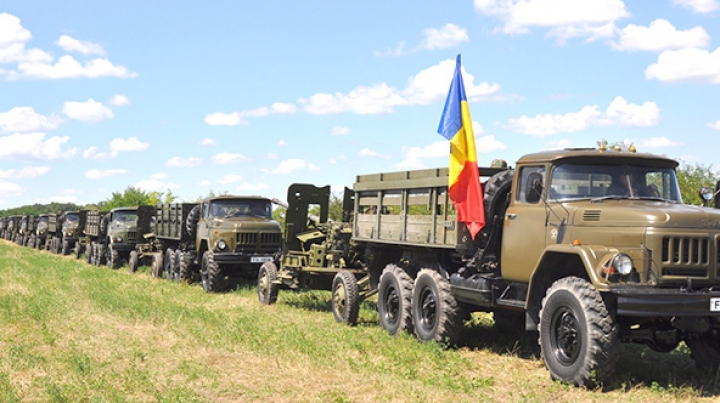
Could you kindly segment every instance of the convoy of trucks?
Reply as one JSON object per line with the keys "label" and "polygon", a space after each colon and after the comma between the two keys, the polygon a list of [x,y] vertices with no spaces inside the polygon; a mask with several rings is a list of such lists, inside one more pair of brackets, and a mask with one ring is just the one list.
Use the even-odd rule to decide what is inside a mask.
{"label": "convoy of trucks", "polygon": [[[362,300],[376,296],[380,327],[394,336],[407,331],[421,340],[455,344],[461,336],[463,325],[473,312],[491,312],[499,328],[537,332],[541,356],[552,378],[581,386],[611,381],[620,359],[619,343],[642,343],[656,351],[669,352],[684,341],[697,365],[717,368],[720,364],[720,210],[683,204],[676,176],[677,161],[657,155],[599,149],[564,149],[521,156],[514,168],[480,168],[484,190],[482,204],[471,208],[484,209],[486,224],[473,240],[448,195],[448,168],[359,175],[340,201],[334,201],[329,187],[295,183],[288,188],[284,227],[272,219],[272,201],[264,197],[226,196],[207,198],[198,203],[175,203],[114,209],[107,213],[94,210],[42,215],[35,217],[7,216],[0,221],[3,239],[23,239],[38,248],[47,245],[63,254],[72,249],[77,259],[84,253],[88,263],[118,268],[127,263],[130,273],[147,264],[153,276],[185,281],[199,280],[207,292],[223,291],[233,277],[257,278],[257,297],[262,304],[275,304],[280,289],[325,289],[330,291],[335,321],[355,325]],[[341,204],[342,219],[330,220],[331,203]],[[718,192],[707,188],[702,194],[720,208]]]}

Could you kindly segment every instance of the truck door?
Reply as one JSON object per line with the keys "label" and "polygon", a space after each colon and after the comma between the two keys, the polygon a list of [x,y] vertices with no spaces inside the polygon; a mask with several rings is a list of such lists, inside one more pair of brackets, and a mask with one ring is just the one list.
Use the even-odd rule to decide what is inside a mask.
{"label": "truck door", "polygon": [[547,180],[545,166],[526,166],[520,168],[510,202],[505,215],[501,252],[501,269],[503,278],[512,281],[527,282],[545,247],[548,230],[546,226],[547,212],[542,199],[545,195],[541,192]]}

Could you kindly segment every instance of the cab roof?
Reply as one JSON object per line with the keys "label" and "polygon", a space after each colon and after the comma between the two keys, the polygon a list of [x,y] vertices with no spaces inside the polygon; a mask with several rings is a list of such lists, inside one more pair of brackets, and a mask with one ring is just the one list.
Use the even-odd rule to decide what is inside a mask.
{"label": "cab roof", "polygon": [[522,164],[541,163],[556,163],[563,160],[586,160],[596,163],[603,163],[620,164],[633,162],[645,164],[649,163],[666,166],[674,168],[679,165],[677,161],[664,156],[648,153],[627,152],[627,151],[601,150],[594,148],[567,148],[565,149],[543,151],[522,156],[517,162],[518,165]]}

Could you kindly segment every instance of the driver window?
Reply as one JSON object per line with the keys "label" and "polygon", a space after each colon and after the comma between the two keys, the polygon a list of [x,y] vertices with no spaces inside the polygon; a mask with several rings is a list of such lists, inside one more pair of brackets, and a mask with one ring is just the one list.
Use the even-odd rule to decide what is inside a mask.
{"label": "driver window", "polygon": [[203,208],[202,206],[203,212],[203,218],[208,218],[209,212],[209,203],[207,202],[205,203],[203,203]]}
{"label": "driver window", "polygon": [[530,166],[524,167],[520,170],[520,179],[518,182],[518,188],[516,192],[518,202],[526,204],[535,204],[539,202],[542,197],[542,190],[544,186],[545,170],[545,166]]}

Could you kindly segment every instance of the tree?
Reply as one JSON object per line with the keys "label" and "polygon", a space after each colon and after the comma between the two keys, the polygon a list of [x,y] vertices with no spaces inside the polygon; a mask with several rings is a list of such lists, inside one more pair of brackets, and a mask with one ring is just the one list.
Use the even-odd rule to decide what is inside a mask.
{"label": "tree", "polygon": [[[113,192],[110,199],[103,203],[103,208],[109,210],[119,207],[124,207],[146,205],[154,205],[160,203],[163,199],[164,193],[155,191],[151,192],[146,192],[138,188],[132,187],[127,187],[123,193],[117,192]],[[168,193],[165,197],[165,202],[172,202],[175,198],[169,190]]]}

